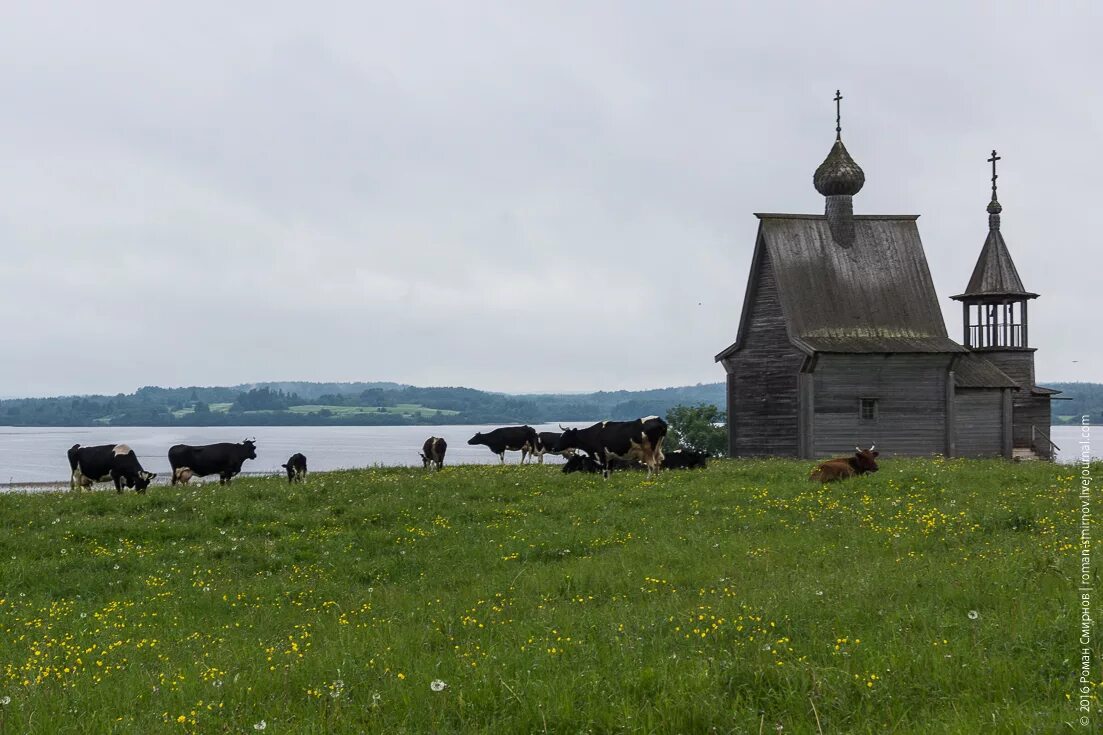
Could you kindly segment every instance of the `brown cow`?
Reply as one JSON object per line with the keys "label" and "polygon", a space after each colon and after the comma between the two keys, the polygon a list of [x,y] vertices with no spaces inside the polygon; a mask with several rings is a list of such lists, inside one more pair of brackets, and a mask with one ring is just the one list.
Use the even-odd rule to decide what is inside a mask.
{"label": "brown cow", "polygon": [[845,479],[870,472],[875,472],[879,469],[875,459],[879,454],[873,445],[867,450],[863,450],[857,447],[854,457],[837,458],[825,461],[812,471],[809,480],[824,483]]}

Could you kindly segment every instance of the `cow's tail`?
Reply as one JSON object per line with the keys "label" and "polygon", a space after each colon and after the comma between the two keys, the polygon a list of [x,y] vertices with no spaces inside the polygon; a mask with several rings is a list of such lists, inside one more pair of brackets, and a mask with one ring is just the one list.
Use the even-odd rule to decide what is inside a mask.
{"label": "cow's tail", "polygon": [[79,443],[75,444],[68,450],[67,455],[71,470],[75,472],[77,470],[78,462],[78,452],[81,446]]}

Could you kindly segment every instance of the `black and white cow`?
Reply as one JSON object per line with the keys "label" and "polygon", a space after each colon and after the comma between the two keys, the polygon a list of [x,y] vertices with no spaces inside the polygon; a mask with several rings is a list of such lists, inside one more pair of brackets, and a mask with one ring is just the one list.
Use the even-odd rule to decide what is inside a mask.
{"label": "black and white cow", "polygon": [[506,451],[522,451],[521,464],[524,464],[529,454],[534,453],[538,440],[537,432],[528,425],[498,428],[486,433],[479,432],[468,441],[468,445],[486,445],[494,453],[498,455],[503,465]]}
{"label": "black and white cow", "polygon": [[424,468],[429,469],[434,468],[438,470],[442,468],[447,448],[447,442],[443,438],[431,436],[424,442],[422,451],[420,455],[422,459]]}
{"label": "black and white cow", "polygon": [[294,453],[289,459],[287,463],[281,465],[287,472],[289,484],[293,482],[305,482],[307,475],[307,458],[301,453]]}
{"label": "black and white cow", "polygon": [[202,477],[213,474],[219,474],[221,484],[229,484],[232,477],[240,473],[244,460],[256,459],[255,440],[248,439],[240,443],[218,443],[209,445],[193,446],[181,444],[175,445],[168,450],[168,459],[173,472],[172,483],[185,482],[192,476]]}
{"label": "black and white cow", "polygon": [[558,449],[561,433],[555,432],[539,432],[537,435],[537,444],[534,453],[537,457],[540,464],[543,464],[545,454],[552,454],[569,458],[575,456],[575,450],[570,448],[562,450]]}
{"label": "black and white cow", "polygon": [[707,462],[709,455],[704,452],[699,452],[679,449],[669,453],[664,454],[662,465],[663,469],[684,469],[707,468]]}
{"label": "black and white cow", "polygon": [[558,445],[558,450],[575,449],[585,452],[602,465],[604,477],[608,478],[610,461],[614,458],[631,461],[636,460],[646,465],[649,477],[661,469],[663,457],[662,444],[667,432],[667,423],[659,417],[652,416],[632,421],[607,421],[598,423],[584,429],[565,429]]}
{"label": "black and white cow", "polygon": [[136,455],[130,447],[124,444],[114,444],[84,447],[76,443],[67,453],[71,471],[71,489],[78,491],[84,488],[91,488],[95,482],[113,481],[117,491],[121,494],[123,485],[143,494],[157,474],[143,470]]}

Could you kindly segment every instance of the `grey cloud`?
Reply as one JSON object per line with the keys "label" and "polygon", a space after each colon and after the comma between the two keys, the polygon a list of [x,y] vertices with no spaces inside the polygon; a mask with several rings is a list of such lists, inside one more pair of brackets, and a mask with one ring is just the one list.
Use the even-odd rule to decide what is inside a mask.
{"label": "grey cloud", "polygon": [[951,335],[959,334],[960,312],[947,298],[964,285],[986,234],[987,150],[1000,148],[1004,233],[1027,286],[1043,295],[1030,312],[1040,379],[1102,380],[1100,347],[1082,332],[1101,317],[1088,280],[1102,265],[1091,231],[1101,163],[1099,5],[971,7],[942,2],[905,9],[891,5],[772,3],[740,8],[721,3],[496,4],[197,4],[170,10],[139,3],[9,7],[0,12],[0,162],[0,232],[7,359],[0,362],[0,394],[118,391],[144,384],[225,383],[269,379],[387,379],[524,391],[636,387],[723,379],[711,356],[734,339],[755,232],[754,211],[822,211],[810,177],[833,140],[833,89],[844,89],[844,137],[869,181],[856,202],[858,212],[916,212]]}

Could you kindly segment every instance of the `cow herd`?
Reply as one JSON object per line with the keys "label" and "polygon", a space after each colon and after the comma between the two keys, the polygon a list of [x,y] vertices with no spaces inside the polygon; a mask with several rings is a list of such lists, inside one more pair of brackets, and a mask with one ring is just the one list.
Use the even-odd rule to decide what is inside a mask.
{"label": "cow herd", "polygon": [[[561,428],[562,432],[538,432],[530,426],[501,427],[485,433],[478,432],[468,441],[468,445],[486,445],[504,465],[506,451],[520,451],[522,465],[536,456],[542,465],[545,453],[566,457],[563,473],[601,473],[606,480],[612,470],[646,469],[648,478],[663,469],[690,469],[706,467],[708,454],[678,449],[666,455],[662,449],[668,426],[662,418],[651,416],[632,421],[604,421],[585,428]],[[96,482],[113,482],[119,494],[125,486],[143,494],[157,475],[143,469],[134,451],[126,444],[111,444],[86,447],[76,444],[67,452],[71,473],[70,486],[74,491],[89,488]],[[220,484],[228,484],[240,472],[245,461],[256,459],[256,439],[247,439],[239,443],[219,443],[199,446],[176,444],[168,450],[172,485],[187,484],[191,478],[218,475]],[[814,469],[809,479],[823,483],[840,480],[878,470],[875,446],[867,450],[856,448],[855,456],[824,461]],[[420,456],[424,468],[440,470],[443,466],[447,449],[445,438],[431,436],[424,442]],[[282,466],[286,471],[289,483],[305,482],[307,474],[307,457],[297,451]]]}
{"label": "cow herd", "polygon": [[[549,453],[569,458],[563,472],[601,472],[606,479],[620,462],[627,466],[640,466],[646,468],[649,478],[663,468],[664,454],[662,450],[668,427],[664,420],[655,415],[631,421],[603,421],[582,429],[560,427],[562,432],[537,432],[530,426],[502,427],[486,433],[479,432],[467,442],[471,445],[485,445],[504,463],[505,451],[520,451],[522,464],[535,455],[542,464],[544,455]],[[585,458],[577,456],[579,452],[585,453]]]}
{"label": "cow herd", "polygon": [[[71,471],[70,486],[73,490],[89,488],[96,482],[112,481],[120,494],[124,486],[143,494],[157,474],[144,471],[133,449],[124,444],[112,444],[87,447],[76,444],[67,451]],[[217,474],[221,484],[229,484],[232,478],[240,473],[244,462],[256,458],[255,439],[247,439],[240,443],[221,443],[197,446],[178,444],[168,449],[168,458],[171,471],[171,484],[187,484],[193,476],[204,477]],[[287,469],[289,481],[306,480],[306,457],[296,452],[283,467]]]}

